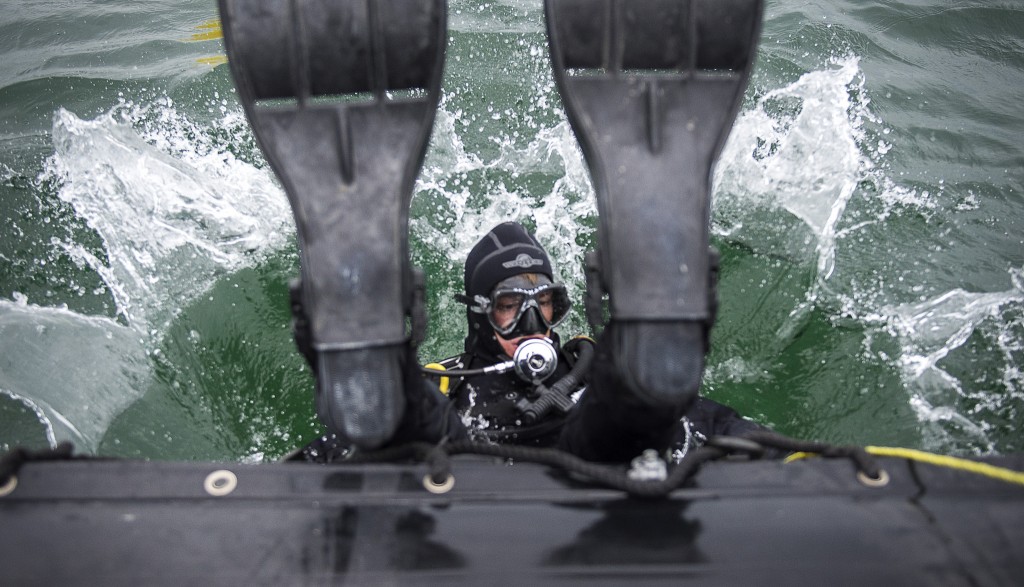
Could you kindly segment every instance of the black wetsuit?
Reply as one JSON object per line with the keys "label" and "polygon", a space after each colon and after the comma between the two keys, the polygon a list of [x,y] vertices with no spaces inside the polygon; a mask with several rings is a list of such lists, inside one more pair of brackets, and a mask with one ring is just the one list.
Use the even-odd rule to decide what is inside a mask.
{"label": "black wetsuit", "polygon": [[[552,447],[559,446],[561,437],[567,426],[567,416],[553,413],[532,425],[523,425],[521,412],[515,404],[530,394],[534,386],[510,373],[494,373],[453,381],[449,395],[460,415],[462,421],[469,429],[469,436],[474,439],[533,446]],[[674,426],[668,426],[672,433],[671,448],[677,459],[691,449],[701,445],[711,436],[741,436],[751,431],[766,430],[763,426],[744,418],[732,408],[704,397],[699,397]],[[479,350],[441,362],[448,369],[475,369],[495,364],[507,359]],[[551,384],[568,374],[575,356],[558,345],[559,367],[547,383]],[[572,451],[595,457],[604,447],[584,446]],[[577,391],[584,390],[580,397],[586,397],[588,387],[595,387],[588,380]],[[650,420],[646,410],[641,410],[635,416]],[[571,425],[565,433],[567,437],[575,436]],[[592,440],[583,439],[584,444],[593,444]]]}
{"label": "black wetsuit", "polygon": [[[533,423],[526,423],[518,403],[533,398],[535,386],[512,373],[491,373],[452,381],[449,396],[460,416],[462,423],[468,427],[470,437],[479,440],[535,446],[549,447],[555,445],[565,421],[565,415],[553,410]],[[482,348],[477,348],[472,351],[440,362],[447,369],[478,369],[506,361],[508,357],[494,353]],[[557,369],[544,383],[549,386],[568,375],[576,358],[559,344],[558,337],[554,334],[553,339],[558,357]]]}
{"label": "black wetsuit", "polygon": [[[610,361],[599,345],[590,376],[580,386],[579,402],[566,416],[553,411],[529,426],[524,424],[517,402],[530,396],[534,386],[511,373],[497,373],[453,379],[447,399],[438,392],[435,378],[410,374],[407,394],[410,402],[403,423],[391,444],[395,445],[414,440],[436,441],[443,437],[543,447],[557,447],[589,460],[626,462],[647,448],[668,449],[678,459],[713,435],[736,436],[766,428],[744,418],[731,408],[701,396],[682,414],[638,404],[623,389],[610,365]],[[299,458],[315,462],[329,462],[344,457],[348,448],[331,434],[311,442],[302,452]],[[476,369],[500,363],[508,358],[481,348],[441,361],[447,369]],[[546,383],[551,384],[565,376],[575,362],[575,355],[561,346],[554,336],[560,365]]]}

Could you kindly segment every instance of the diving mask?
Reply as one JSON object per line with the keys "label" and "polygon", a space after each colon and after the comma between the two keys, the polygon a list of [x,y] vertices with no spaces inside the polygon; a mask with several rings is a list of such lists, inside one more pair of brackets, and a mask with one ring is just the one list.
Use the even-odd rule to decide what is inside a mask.
{"label": "diving mask", "polygon": [[470,307],[472,311],[486,315],[490,324],[496,333],[507,339],[512,339],[522,336],[545,334],[560,323],[568,315],[571,305],[565,286],[559,283],[553,283],[542,275],[543,283],[534,286],[523,276],[514,276],[499,283],[488,297],[478,295],[473,298]]}

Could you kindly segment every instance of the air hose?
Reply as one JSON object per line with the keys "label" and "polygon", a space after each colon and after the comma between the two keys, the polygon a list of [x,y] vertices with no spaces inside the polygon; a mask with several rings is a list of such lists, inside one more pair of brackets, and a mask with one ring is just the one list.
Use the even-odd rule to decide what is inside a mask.
{"label": "air hose", "polygon": [[536,384],[548,378],[557,368],[558,360],[557,353],[551,340],[546,338],[536,338],[523,341],[516,349],[512,360],[499,363],[478,369],[458,370],[448,370],[437,364],[419,367],[421,371],[428,374],[446,377],[470,377],[493,373],[503,373],[513,369],[519,377],[525,381]]}

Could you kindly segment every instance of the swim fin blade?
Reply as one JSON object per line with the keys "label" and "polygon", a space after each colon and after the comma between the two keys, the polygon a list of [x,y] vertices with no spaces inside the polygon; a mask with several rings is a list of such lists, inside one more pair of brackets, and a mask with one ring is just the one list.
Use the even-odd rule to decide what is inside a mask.
{"label": "swim fin blade", "polygon": [[260,146],[287,193],[296,222],[301,261],[301,303],[309,321],[317,375],[317,413],[330,430],[363,450],[385,445],[397,429],[405,408],[402,372],[410,353],[408,321],[417,315],[414,272],[408,252],[408,215],[415,179],[422,164],[439,99],[447,33],[445,0],[219,0],[226,49],[239,96]]}
{"label": "swim fin blade", "polygon": [[633,393],[649,404],[682,409],[695,399],[699,388],[709,332],[715,314],[713,259],[709,247],[711,173],[740,107],[756,53],[763,12],[763,0],[545,0],[545,14],[554,75],[570,123],[581,146],[593,179],[599,214],[597,255],[592,257],[588,285],[603,291],[589,291],[590,306],[606,292],[613,329],[611,339],[613,364]]}

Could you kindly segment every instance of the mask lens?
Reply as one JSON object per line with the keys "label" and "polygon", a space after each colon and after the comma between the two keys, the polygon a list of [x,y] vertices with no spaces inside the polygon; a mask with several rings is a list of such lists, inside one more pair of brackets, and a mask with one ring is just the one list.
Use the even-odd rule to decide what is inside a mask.
{"label": "mask lens", "polygon": [[[565,287],[559,284],[550,286],[550,289],[542,294],[550,294],[550,298],[547,301],[550,307],[550,319],[544,305],[541,305],[542,313],[547,321],[549,327],[553,327],[560,323],[567,315],[571,306]],[[544,300],[538,300],[543,304]]]}
{"label": "mask lens", "polygon": [[493,327],[500,332],[514,325],[522,314],[527,297],[524,293],[512,292],[504,292],[496,294],[491,305],[491,309],[488,316]]}

